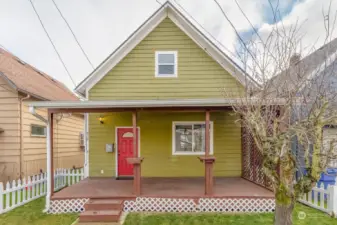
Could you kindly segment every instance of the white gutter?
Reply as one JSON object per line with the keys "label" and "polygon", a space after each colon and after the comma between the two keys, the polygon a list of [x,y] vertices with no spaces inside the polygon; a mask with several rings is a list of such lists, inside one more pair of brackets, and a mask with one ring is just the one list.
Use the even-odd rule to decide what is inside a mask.
{"label": "white gutter", "polygon": [[54,171],[51,171],[51,140],[52,142],[50,135],[50,124],[48,120],[47,121],[47,136],[46,134],[47,140],[46,142],[47,146],[47,189],[46,198],[45,209],[42,211],[45,212],[45,213],[49,211],[50,206],[50,202],[52,190],[53,187],[51,187],[52,182],[51,177],[51,173]]}
{"label": "white gutter", "polygon": [[[31,102],[28,104],[32,107],[38,108],[61,109],[70,109],[93,108],[147,108],[156,107],[160,108],[173,107],[208,107],[227,106],[231,106],[234,104],[238,104],[246,102],[253,104],[255,103],[260,104],[262,100],[258,98],[252,98],[248,99],[240,98],[233,98],[229,99],[223,98],[216,99],[193,99],[159,100],[116,100],[94,101],[47,101]],[[281,105],[285,103],[285,100],[281,98],[276,98],[272,99],[265,99],[266,103],[270,104]]]}
{"label": "white gutter", "polygon": [[33,106],[29,106],[29,111],[31,114],[45,123],[48,123],[48,120],[44,118],[44,117],[40,115],[35,111],[35,107]]}

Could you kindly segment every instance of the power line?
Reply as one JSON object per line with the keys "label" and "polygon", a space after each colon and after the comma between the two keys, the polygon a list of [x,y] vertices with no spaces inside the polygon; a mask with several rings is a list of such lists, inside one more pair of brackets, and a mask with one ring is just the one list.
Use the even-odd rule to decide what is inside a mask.
{"label": "power line", "polygon": [[88,56],[82,47],[78,40],[76,36],[66,19],[59,8],[54,0],[52,0],[52,1],[54,5],[58,11],[60,15],[63,19],[66,24],[71,32],[76,42],[84,55],[89,63],[94,70],[95,68],[90,60]]}
{"label": "power line", "polygon": [[[206,29],[186,10],[185,9],[180,3],[175,0],[174,0],[177,5],[189,16],[191,17],[193,21],[197,24],[208,34],[220,45],[226,50],[234,57],[241,61],[243,60],[230,50],[218,40]],[[247,69],[252,69],[249,65],[245,65],[249,68]]]}
{"label": "power line", "polygon": [[276,60],[276,59],[270,50],[264,42],[258,31],[256,29],[251,22],[244,11],[243,10],[239,4],[237,0],[235,0],[236,4],[241,12],[248,22],[257,36],[260,40],[264,48],[267,49],[268,52],[273,59]]}
{"label": "power line", "polygon": [[[246,45],[244,41],[239,34],[237,30],[231,21],[226,14],[221,6],[217,0],[214,0],[214,1],[217,5],[226,19],[234,30],[237,36],[240,40],[242,44],[250,55],[254,60],[256,62],[257,62],[255,56],[254,56]],[[258,66],[258,63],[257,64]]]}
{"label": "power line", "polygon": [[32,1],[33,0],[29,0],[34,11],[44,31],[48,38],[56,53],[63,66],[71,80],[74,86],[76,87],[76,83],[74,81],[67,68],[58,51],[46,29],[36,9]]}
{"label": "power line", "polygon": [[235,0],[235,2],[239,9],[250,25],[254,31],[261,41],[263,44],[263,40],[256,29],[251,22],[245,13],[242,9],[237,0]]}
{"label": "power line", "polygon": [[234,57],[239,59],[240,60],[234,53],[225,46],[218,40],[206,29],[185,9],[180,3],[175,0],[174,1],[188,16],[192,18],[194,22],[204,30],[208,34],[219,44]]}

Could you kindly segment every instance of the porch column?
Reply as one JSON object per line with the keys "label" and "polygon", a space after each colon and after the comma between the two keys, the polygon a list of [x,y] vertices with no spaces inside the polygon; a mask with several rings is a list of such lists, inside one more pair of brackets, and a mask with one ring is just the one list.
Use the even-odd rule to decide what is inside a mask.
{"label": "porch column", "polygon": [[211,196],[212,194],[213,196],[213,164],[215,160],[215,157],[211,156],[210,155],[210,111],[208,110],[206,110],[205,119],[205,156],[203,157],[199,157],[199,158],[205,165],[205,195]]}
{"label": "porch column", "polygon": [[139,157],[137,145],[137,137],[139,138],[137,134],[137,113],[135,110],[132,114],[133,135],[133,158],[129,158],[127,159],[128,163],[133,164],[133,171],[134,175],[133,186],[133,191],[136,196],[140,195],[141,193],[141,165],[143,158]]}
{"label": "porch column", "polygon": [[53,113],[47,113],[49,114],[49,118],[48,118],[50,125],[50,130],[49,128],[50,136],[49,134],[50,138],[50,175],[51,179],[50,183],[51,187],[51,197],[53,196],[54,192],[54,165],[53,148],[53,131],[54,125],[53,120],[54,116]]}
{"label": "porch column", "polygon": [[86,112],[84,116],[85,120],[84,138],[84,152],[85,150],[84,157],[84,178],[90,177],[89,176],[89,147],[88,143],[89,137],[88,131],[89,132],[88,126],[89,118],[89,114],[87,113]]}
{"label": "porch column", "polygon": [[46,199],[45,210],[43,211],[47,212],[49,210],[50,204],[50,199],[53,193],[53,172],[52,174],[53,168],[53,154],[52,152],[53,132],[51,132],[53,129],[53,116],[52,114],[48,112],[47,129],[47,137],[46,141],[47,149],[47,188]]}

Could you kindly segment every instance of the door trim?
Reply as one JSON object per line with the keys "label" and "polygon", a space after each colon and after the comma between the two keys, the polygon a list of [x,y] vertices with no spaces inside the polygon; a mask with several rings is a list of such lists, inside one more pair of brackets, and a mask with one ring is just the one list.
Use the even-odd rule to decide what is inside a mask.
{"label": "door trim", "polygon": [[[115,129],[115,177],[118,178],[118,129],[121,128],[134,128],[131,126],[116,126]],[[140,128],[141,127],[137,126],[138,134],[138,153],[139,157],[141,156],[140,153],[141,153],[140,150]]]}

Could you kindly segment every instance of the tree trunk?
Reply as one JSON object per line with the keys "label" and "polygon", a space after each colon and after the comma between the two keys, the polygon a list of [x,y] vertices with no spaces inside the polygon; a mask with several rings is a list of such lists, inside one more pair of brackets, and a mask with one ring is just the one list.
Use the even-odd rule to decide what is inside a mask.
{"label": "tree trunk", "polygon": [[292,203],[289,205],[285,205],[277,204],[276,202],[276,206],[274,216],[274,225],[292,225],[293,223],[292,218],[292,214],[294,207],[294,203]]}

